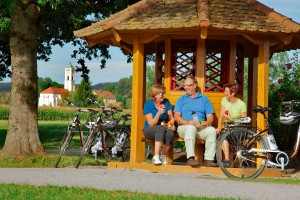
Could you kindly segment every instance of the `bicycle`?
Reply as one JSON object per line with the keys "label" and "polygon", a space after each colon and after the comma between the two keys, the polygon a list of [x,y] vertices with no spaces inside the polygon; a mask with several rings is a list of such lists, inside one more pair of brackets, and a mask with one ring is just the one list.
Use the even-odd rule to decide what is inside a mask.
{"label": "bicycle", "polygon": [[122,115],[121,118],[123,122],[121,126],[117,128],[113,131],[116,136],[115,139],[114,144],[115,145],[111,148],[112,144],[113,143],[108,143],[107,139],[105,142],[105,143],[109,150],[111,149],[111,153],[113,157],[121,157],[121,161],[124,162],[125,162],[129,161],[130,157],[130,139],[131,133],[130,129],[126,124],[127,121],[131,120],[131,115],[129,114],[124,114],[126,115]]}
{"label": "bicycle", "polygon": [[[84,156],[92,147],[93,142],[98,138],[98,142],[94,146],[98,144],[98,148],[94,149],[95,158],[97,158],[97,154],[99,150],[104,156],[107,163],[110,159],[112,151],[113,146],[116,144],[118,137],[116,139],[114,132],[121,133],[127,132],[125,125],[126,121],[130,119],[128,115],[123,115],[123,117],[127,119],[123,122],[123,126],[121,128],[117,128],[118,123],[119,125],[120,120],[113,117],[114,114],[118,112],[122,112],[122,110],[112,109],[106,109],[102,106],[95,100],[89,99],[94,103],[98,105],[101,109],[95,122],[90,122],[90,127],[89,134],[83,147],[79,158],[76,164],[76,168],[78,168]],[[122,140],[123,144],[121,147],[121,151],[122,159],[126,161],[125,155],[128,154],[128,142],[125,142],[130,138],[126,137],[124,141]],[[109,127],[111,130],[106,129]],[[111,119],[107,119],[107,118],[111,117]],[[106,115],[106,120],[104,117]]]}
{"label": "bicycle", "polygon": [[[289,155],[285,152],[279,150],[275,139],[268,120],[266,116],[266,112],[270,111],[271,107],[254,106],[251,111],[262,114],[267,127],[263,130],[253,127],[239,119],[237,123],[227,124],[218,140],[217,145],[216,157],[220,168],[226,176],[238,178],[255,178],[259,176],[267,165],[274,167],[280,167],[283,174],[286,173],[285,168],[291,159],[295,158],[299,150],[300,138],[300,123],[298,130],[293,152]],[[300,101],[293,100],[291,101],[283,102],[282,105],[285,106],[285,110],[280,117],[280,122],[287,125],[296,124],[299,120],[300,116],[299,112],[293,110],[300,105]],[[230,166],[226,167],[222,161],[222,146],[223,142],[228,142],[229,146],[231,161]],[[271,161],[272,157],[276,160]]]}
{"label": "bicycle", "polygon": [[68,125],[67,130],[62,139],[60,147],[60,153],[59,151],[58,157],[55,164],[55,168],[57,168],[62,156],[68,148],[70,144],[75,133],[76,132],[78,132],[80,137],[81,144],[82,148],[84,146],[83,131],[81,123],[79,117],[80,112],[84,112],[89,113],[92,115],[96,113],[97,112],[91,109],[84,110],[81,108],[72,103],[70,100],[66,99],[63,100],[69,105],[73,106],[77,111],[74,118],[73,119],[72,123]]}

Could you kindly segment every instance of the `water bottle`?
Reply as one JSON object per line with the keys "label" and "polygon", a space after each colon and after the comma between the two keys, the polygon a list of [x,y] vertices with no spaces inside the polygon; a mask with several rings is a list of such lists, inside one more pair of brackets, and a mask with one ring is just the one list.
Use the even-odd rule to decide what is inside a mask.
{"label": "water bottle", "polygon": [[193,111],[192,114],[193,121],[196,121],[194,122],[199,123],[200,120],[199,119],[195,111]]}

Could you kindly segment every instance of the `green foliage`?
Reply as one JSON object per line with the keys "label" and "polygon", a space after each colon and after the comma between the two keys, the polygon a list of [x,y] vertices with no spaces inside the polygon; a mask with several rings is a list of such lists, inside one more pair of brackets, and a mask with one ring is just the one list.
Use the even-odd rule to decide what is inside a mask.
{"label": "green foliage", "polygon": [[44,90],[50,87],[62,88],[64,87],[63,85],[58,83],[54,81],[51,81],[53,80],[49,77],[45,77],[47,78],[38,78],[38,93],[39,93]]}
{"label": "green foliage", "polygon": [[213,198],[194,196],[172,195],[165,195],[149,193],[135,192],[128,191],[122,190],[99,190],[90,188],[82,187],[51,186],[38,186],[26,185],[4,184],[0,184],[0,191],[2,199],[12,199],[16,200],[31,199],[41,200],[48,199],[58,199],[71,200],[76,199],[80,200],[85,199],[91,199],[112,200],[110,199],[119,200],[149,200],[153,199],[160,200],[178,200],[176,199],[185,200],[206,200],[213,199],[218,200],[225,199],[227,198]]}
{"label": "green foliage", "polygon": [[[107,83],[99,83],[92,86],[93,89],[98,90],[99,90],[105,87],[107,85],[112,83],[105,82]],[[106,89],[106,90],[111,91],[110,89]],[[114,84],[116,84],[115,82]]]}
{"label": "green foliage", "polygon": [[8,105],[10,101],[10,93],[0,92],[0,104],[3,104]]}
{"label": "green foliage", "polygon": [[[281,105],[282,102],[292,100],[300,100],[300,62],[298,57],[300,53],[300,51],[293,53],[292,64],[288,59],[286,63],[276,60],[278,59],[282,59],[282,57],[278,57],[276,56],[271,59],[272,67],[276,69],[277,75],[272,77],[278,77],[271,82],[269,89],[269,106],[273,109],[269,113],[269,119],[271,123],[272,129],[281,149],[286,149],[290,150],[294,142],[295,138],[292,136],[296,134],[297,128],[297,124],[290,126],[284,125],[279,122],[279,117],[281,112],[283,108]],[[273,63],[278,63],[276,65]]]}
{"label": "green foliage", "polygon": [[92,103],[87,99],[90,98],[95,99],[95,95],[92,93],[92,89],[91,84],[88,78],[83,78],[80,84],[76,87],[76,91],[74,97],[74,103],[78,106],[82,107],[83,106],[85,107],[91,105]]}
{"label": "green foliage", "polygon": [[5,105],[0,105],[0,120],[8,120],[9,118],[9,106]]}
{"label": "green foliage", "polygon": [[112,92],[114,95],[116,92],[116,88],[118,83],[116,82],[112,83],[108,83],[101,89],[103,90]]}
{"label": "green foliage", "polygon": [[[38,107],[38,119],[41,120],[53,121],[56,120],[68,121],[72,121],[74,116],[75,116],[76,110],[72,107]],[[8,120],[9,118],[9,106],[1,105],[0,106],[0,120]],[[84,120],[88,119],[91,116],[87,113],[81,113],[80,116],[81,119]]]}
{"label": "green foliage", "polygon": [[[129,5],[134,4],[140,0],[122,0],[100,1],[91,1],[81,0],[77,1],[69,0],[38,0],[35,1],[40,8],[40,25],[38,39],[38,54],[37,56],[39,60],[49,61],[49,57],[52,53],[52,46],[57,45],[62,46],[67,43],[71,44],[76,48],[73,52],[72,57],[76,58],[80,57],[79,60],[80,61],[76,67],[84,76],[86,72],[85,65],[82,65],[84,59],[90,60],[93,58],[97,58],[101,57],[100,68],[105,67],[106,59],[110,58],[107,45],[96,45],[90,49],[84,40],[74,37],[73,32],[74,30],[78,30],[88,26],[95,22],[108,17],[112,14],[124,9]],[[0,80],[10,75],[10,69],[11,63],[9,41],[9,37],[10,13],[12,13],[12,3],[17,2],[17,0],[1,0],[0,3]]]}
{"label": "green foliage", "polygon": [[289,56],[287,52],[281,52],[279,53],[275,53],[272,57],[272,58],[269,63],[269,70],[270,68],[269,76],[269,80],[271,83],[275,81],[277,81],[277,79],[281,77],[283,72],[284,68],[281,67],[290,62],[290,60]]}
{"label": "green foliage", "polygon": [[149,97],[150,92],[150,88],[154,85],[155,79],[155,67],[154,65],[152,66],[147,66],[146,69],[146,100],[149,100],[150,96]]}

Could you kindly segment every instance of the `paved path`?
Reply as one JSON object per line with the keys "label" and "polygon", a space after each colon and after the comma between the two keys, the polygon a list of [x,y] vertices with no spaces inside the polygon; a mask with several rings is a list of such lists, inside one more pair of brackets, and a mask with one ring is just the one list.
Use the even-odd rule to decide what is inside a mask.
{"label": "paved path", "polygon": [[278,199],[300,200],[300,186],[246,182],[229,180],[207,174],[191,173],[170,173],[162,172],[158,173],[144,170],[114,169],[100,168],[96,168],[79,168],[81,169],[69,168],[0,168],[0,183],[13,183],[22,184],[45,185],[72,186],[85,187],[109,190],[125,190],[147,192],[166,194],[176,194],[213,197],[228,197],[244,199],[253,199],[274,200]]}

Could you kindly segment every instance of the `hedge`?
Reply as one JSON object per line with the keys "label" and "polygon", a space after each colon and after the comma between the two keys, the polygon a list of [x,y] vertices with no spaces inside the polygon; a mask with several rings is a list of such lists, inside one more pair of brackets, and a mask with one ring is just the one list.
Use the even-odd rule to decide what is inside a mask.
{"label": "hedge", "polygon": [[[76,111],[74,108],[68,107],[38,107],[38,118],[39,120],[54,121],[59,120],[57,121],[64,120],[72,120],[76,113]],[[9,118],[9,106],[5,105],[0,105],[0,120],[8,120]],[[81,112],[80,117],[81,120],[85,120],[89,118],[89,113],[85,113]],[[114,116],[116,117],[120,117],[119,113]]]}

